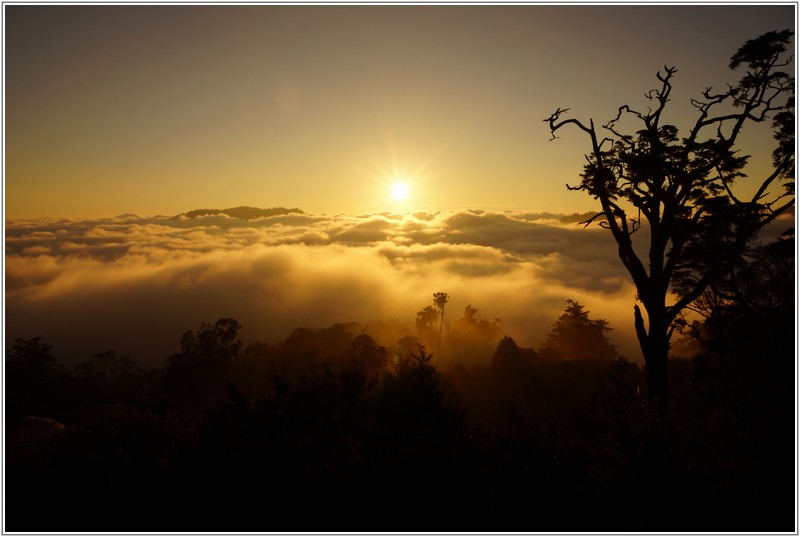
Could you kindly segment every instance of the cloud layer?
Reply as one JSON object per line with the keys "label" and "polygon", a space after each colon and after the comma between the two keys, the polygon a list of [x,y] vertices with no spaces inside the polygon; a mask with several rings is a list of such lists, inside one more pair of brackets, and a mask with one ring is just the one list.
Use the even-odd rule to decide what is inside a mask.
{"label": "cloud layer", "polygon": [[539,213],[458,211],[408,214],[328,215],[293,214],[246,221],[221,215],[194,218],[141,218],[133,215],[97,220],[16,221],[6,225],[6,345],[16,337],[42,336],[65,362],[79,361],[99,351],[114,349],[153,367],[178,348],[181,333],[228,315],[242,322],[244,342],[284,340],[297,327],[325,327],[335,322],[393,320],[412,326],[417,311],[430,304],[434,291],[450,293],[449,318],[460,318],[466,304],[479,308],[482,319],[502,318],[502,330],[523,345],[537,347],[570,297],[580,302],[596,317],[607,318],[615,329],[611,336],[624,355],[639,359],[630,326],[634,293],[609,235],[602,228],[577,226],[574,218]]}

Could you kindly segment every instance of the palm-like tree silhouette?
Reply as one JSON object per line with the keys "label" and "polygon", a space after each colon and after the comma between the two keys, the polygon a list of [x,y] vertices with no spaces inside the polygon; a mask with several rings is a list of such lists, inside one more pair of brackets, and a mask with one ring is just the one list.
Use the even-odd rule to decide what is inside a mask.
{"label": "palm-like tree silhouette", "polygon": [[440,349],[441,346],[441,340],[443,324],[444,313],[444,309],[449,297],[447,293],[442,292],[434,293],[434,302],[435,306],[439,309],[440,315],[440,323],[438,345]]}

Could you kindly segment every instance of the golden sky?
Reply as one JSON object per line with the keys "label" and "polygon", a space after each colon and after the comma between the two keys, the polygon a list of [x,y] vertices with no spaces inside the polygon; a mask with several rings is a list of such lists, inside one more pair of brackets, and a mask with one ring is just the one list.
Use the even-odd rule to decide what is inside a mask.
{"label": "golden sky", "polygon": [[404,209],[425,210],[473,208],[572,212],[593,209],[590,199],[563,186],[577,181],[587,140],[576,130],[551,143],[543,119],[558,107],[570,107],[576,116],[604,122],[624,103],[645,108],[644,92],[656,86],[655,72],[665,64],[677,66],[672,114],[679,127],[692,97],[706,87],[739,80],[727,67],[729,58],[744,41],[766,31],[795,27],[795,5],[620,6],[470,5],[411,6],[279,5],[5,5],[5,219],[48,216],[97,217],[126,213],[171,215],[202,207],[271,206],[298,207],[308,212],[357,214],[399,209],[389,196],[394,178],[403,178],[410,188]]}

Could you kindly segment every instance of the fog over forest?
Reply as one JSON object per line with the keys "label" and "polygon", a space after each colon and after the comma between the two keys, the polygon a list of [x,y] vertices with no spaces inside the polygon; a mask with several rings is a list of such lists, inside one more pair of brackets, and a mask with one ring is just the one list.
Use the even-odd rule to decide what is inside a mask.
{"label": "fog over forest", "polygon": [[98,352],[114,349],[145,366],[159,366],[165,357],[178,350],[177,334],[224,316],[241,322],[244,341],[280,342],[296,328],[323,328],[335,323],[358,322],[383,345],[393,345],[404,332],[413,333],[415,314],[429,303],[432,292],[446,292],[450,295],[445,327],[462,317],[465,306],[477,307],[480,320],[502,319],[498,326],[522,346],[537,348],[568,300],[573,298],[615,329],[608,335],[622,355],[637,363],[641,360],[631,321],[635,292],[609,234],[599,227],[578,225],[587,216],[474,210],[352,215],[307,214],[298,209],[278,209],[231,212],[195,211],[176,216],[141,217],[129,214],[105,219],[50,219],[6,222],[6,342],[39,336],[52,345],[60,358],[71,366]]}
{"label": "fog over forest", "polygon": [[[554,316],[538,311],[543,337],[530,347],[504,334],[506,322],[492,317],[492,307],[525,304],[513,291],[555,301],[555,294],[535,293],[520,283],[528,272],[573,297],[623,302],[626,288],[614,275],[592,287],[588,278],[572,288],[547,273],[545,260],[562,254],[536,252],[536,242],[519,242],[515,252],[486,245],[520,227],[544,227],[563,244],[581,246],[564,221],[485,213],[330,218],[297,214],[269,218],[306,220],[328,244],[262,244],[264,221],[233,223],[230,218],[206,217],[219,225],[195,227],[189,218],[38,224],[12,232],[13,263],[51,261],[33,277],[12,279],[18,303],[39,311],[63,301],[62,333],[32,317],[28,325],[53,332],[6,341],[6,522],[10,531],[419,531],[653,531],[787,531],[795,523],[796,499],[792,472],[795,398],[793,233],[750,251],[750,259],[721,288],[735,290],[736,300],[714,305],[691,327],[692,357],[669,359],[669,408],[649,397],[648,370],[619,356],[600,302],[596,311],[571,298],[560,303]],[[361,289],[354,305],[371,314],[370,299],[401,302],[405,286],[391,293],[393,270],[422,286],[436,269],[450,272],[434,281],[471,298],[469,282],[481,281],[497,290],[488,314],[441,291],[420,298],[405,320],[330,323],[319,328],[296,328],[273,344],[248,339],[239,320],[198,309],[202,297],[216,305],[248,302],[251,306],[274,295],[289,323],[304,319],[300,308],[333,307],[351,289]],[[152,370],[116,350],[94,351],[71,365],[50,341],[64,332],[94,348],[144,332],[171,314],[176,324],[207,313],[209,318],[164,335],[169,352],[158,356],[158,340],[141,344]],[[364,231],[382,239],[374,244],[332,242],[330,236],[357,236]],[[401,243],[408,234],[436,242],[412,248]],[[457,244],[460,233],[481,244]],[[171,259],[165,244],[182,244]],[[290,310],[288,292],[301,298]],[[70,241],[46,242],[69,233]],[[581,253],[589,265],[592,250]]]}

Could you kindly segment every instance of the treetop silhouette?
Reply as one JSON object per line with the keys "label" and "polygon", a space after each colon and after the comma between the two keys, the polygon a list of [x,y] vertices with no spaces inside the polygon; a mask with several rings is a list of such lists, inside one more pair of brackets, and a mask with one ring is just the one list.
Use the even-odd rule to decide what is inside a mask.
{"label": "treetop silhouette", "polygon": [[441,349],[441,340],[443,328],[443,323],[445,306],[449,299],[449,294],[442,292],[437,292],[433,294],[433,306],[426,306],[416,314],[416,327],[419,333],[423,336],[430,335],[432,336],[434,324],[438,316],[439,324],[437,346]]}
{"label": "treetop silhouette", "polygon": [[617,355],[615,346],[611,344],[605,333],[612,330],[608,325],[608,321],[601,319],[594,320],[589,318],[589,312],[584,310],[583,306],[574,300],[568,299],[568,304],[563,313],[554,324],[552,331],[548,334],[539,352],[544,359],[577,360],[592,360],[613,361]]}
{"label": "treetop silhouette", "polygon": [[442,292],[438,292],[433,295],[434,304],[438,309],[440,313],[440,321],[439,332],[438,347],[441,348],[441,340],[443,324],[445,305],[447,304],[449,297],[447,293]]}

